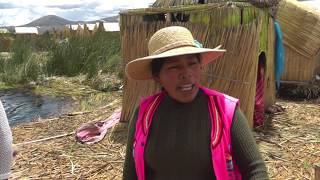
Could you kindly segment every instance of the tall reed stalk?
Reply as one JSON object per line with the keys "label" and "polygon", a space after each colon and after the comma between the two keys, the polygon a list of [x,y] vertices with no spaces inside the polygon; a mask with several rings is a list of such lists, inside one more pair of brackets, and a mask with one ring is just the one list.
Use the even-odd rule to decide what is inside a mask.
{"label": "tall reed stalk", "polygon": [[48,70],[49,74],[54,75],[59,75],[74,76],[81,73],[88,74],[89,77],[93,77],[100,71],[115,72],[119,62],[120,46],[120,38],[118,33],[99,32],[91,36],[86,36],[72,35],[64,40],[54,44],[52,47],[50,54],[50,58],[48,62]]}
{"label": "tall reed stalk", "polygon": [[71,34],[64,39],[55,39],[53,35],[46,34],[39,36],[16,36],[11,47],[11,56],[8,58],[4,58],[0,59],[0,81],[13,84],[18,83],[26,83],[32,81],[37,81],[40,77],[56,75],[65,76],[76,76],[80,74],[87,74],[88,79],[93,79],[100,73],[111,73],[118,72],[121,60],[120,51],[120,35],[116,32],[96,32],[98,33],[86,35]]}
{"label": "tall reed stalk", "polygon": [[0,77],[1,81],[11,84],[23,84],[32,81],[36,81],[39,75],[44,73],[42,69],[44,65],[39,55],[33,53],[32,45],[31,44],[30,37],[18,37],[14,40],[11,51],[12,57],[4,58],[0,59],[2,68],[0,68]]}

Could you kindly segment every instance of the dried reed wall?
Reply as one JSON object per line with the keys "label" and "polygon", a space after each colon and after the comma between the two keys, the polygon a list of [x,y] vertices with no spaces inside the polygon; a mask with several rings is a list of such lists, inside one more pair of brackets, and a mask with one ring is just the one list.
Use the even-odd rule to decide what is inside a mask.
{"label": "dried reed wall", "polygon": [[272,105],[276,102],[276,98],[275,93],[276,95],[275,88],[275,76],[274,71],[275,73],[274,58],[275,54],[274,56],[275,51],[274,47],[275,43],[275,36],[274,23],[273,19],[269,17],[267,20],[268,22],[267,28],[268,30],[267,35],[268,33],[267,40],[267,48],[265,52],[266,56],[265,78],[265,83],[264,92],[265,108]]}
{"label": "dried reed wall", "polygon": [[276,5],[281,0],[201,0],[203,1],[195,0],[183,0],[179,1],[175,0],[158,0],[154,2],[153,7],[167,7],[171,6],[188,5],[207,4],[211,3],[228,2],[234,1],[237,2],[249,2],[253,4],[254,5],[261,7],[268,7]]}
{"label": "dried reed wall", "polygon": [[305,57],[289,47],[290,46],[285,45],[285,69],[281,79],[287,81],[303,81],[307,82],[312,80],[314,77],[314,72],[316,65],[316,58]]}
{"label": "dried reed wall", "polygon": [[224,48],[229,51],[223,57],[208,66],[208,78],[213,77],[212,81],[207,79],[209,86],[220,91],[241,99],[241,108],[244,112],[249,120],[251,125],[253,115],[256,84],[257,69],[259,46],[259,34],[261,26],[257,25],[254,23],[247,26],[241,26],[237,28],[232,28],[230,29],[226,28],[214,31],[213,34],[221,39],[213,39],[224,45]]}
{"label": "dried reed wall", "polygon": [[292,81],[311,81],[314,79],[315,69],[319,68],[316,61],[320,60],[316,58],[320,51],[320,16],[319,12],[315,11],[300,3],[296,1],[292,0],[284,0],[280,2],[277,18],[281,26],[283,33],[283,37],[285,48],[285,70],[281,80]]}
{"label": "dried reed wall", "polygon": [[[203,43],[204,47],[208,47],[213,48],[221,44],[223,48],[227,49],[227,53],[222,57],[207,66],[204,71],[203,76],[203,84],[235,97],[240,98],[241,102],[241,108],[244,112],[250,124],[252,125],[252,121],[254,105],[258,58],[261,48],[261,44],[264,44],[266,53],[269,63],[271,73],[273,66],[273,51],[268,51],[269,48],[273,49],[273,41],[261,43],[261,30],[264,23],[266,23],[267,32],[273,28],[269,26],[269,18],[265,18],[267,22],[264,21],[264,15],[259,16],[260,11],[252,8],[242,11],[238,8],[219,8],[212,10],[204,6],[207,10],[202,11],[188,12],[190,15],[190,21],[185,23],[155,21],[153,22],[143,22],[141,12],[135,11],[135,13],[131,12],[121,14],[121,31],[123,58],[125,64],[131,60],[147,55],[147,42],[154,32],[163,27],[174,25],[184,26],[190,29],[196,39]],[[137,106],[141,96],[147,96],[159,90],[159,86],[152,81],[138,81],[125,79],[125,85],[123,101],[122,121],[127,121],[132,117],[134,110]],[[269,39],[274,39],[273,33],[266,33],[266,41]],[[270,81],[274,80],[272,75],[266,75]],[[274,95],[274,91],[271,86],[265,89],[273,90],[270,94]],[[153,9],[152,13],[158,13]],[[239,24],[240,20],[243,24]],[[143,14],[150,14],[150,12]]]}

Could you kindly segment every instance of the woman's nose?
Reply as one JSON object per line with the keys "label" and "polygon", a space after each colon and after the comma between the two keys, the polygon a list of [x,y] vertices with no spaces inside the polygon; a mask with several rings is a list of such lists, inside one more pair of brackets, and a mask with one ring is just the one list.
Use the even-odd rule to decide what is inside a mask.
{"label": "woman's nose", "polygon": [[180,77],[182,79],[186,79],[190,77],[191,76],[191,72],[188,67],[184,67],[186,68],[181,68]]}

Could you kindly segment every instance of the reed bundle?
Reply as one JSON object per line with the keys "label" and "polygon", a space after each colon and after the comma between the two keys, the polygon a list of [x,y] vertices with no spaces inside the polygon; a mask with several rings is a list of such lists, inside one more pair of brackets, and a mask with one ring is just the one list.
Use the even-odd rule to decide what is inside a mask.
{"label": "reed bundle", "polygon": [[55,32],[55,34],[53,34],[57,37],[55,38],[62,39],[72,36],[70,35],[76,35],[80,37],[82,36],[91,37],[95,35],[93,34],[100,33],[106,32],[105,31],[104,27],[103,22],[99,22],[99,24],[95,24],[93,30],[89,30],[89,28],[87,24],[83,24],[83,25],[78,24],[77,29],[75,30],[72,29],[71,24],[70,26],[66,26],[60,31]]}
{"label": "reed bundle", "polygon": [[275,50],[274,46],[275,42],[275,37],[274,22],[272,18],[269,18],[269,21],[267,29],[268,32],[267,41],[266,59],[265,78],[265,90],[264,88],[265,95],[264,93],[265,107],[267,107],[272,105],[276,102],[276,98],[275,96],[276,92],[275,83],[275,73],[274,56]]}
{"label": "reed bundle", "polygon": [[206,4],[224,2],[233,2],[231,1],[238,2],[248,2],[258,7],[269,7],[274,6],[278,4],[280,0],[230,0],[201,0],[203,1],[195,0],[183,0],[179,1],[175,0],[156,0],[152,6],[153,7],[168,7],[172,6],[189,5]]}
{"label": "reed bundle", "polygon": [[320,13],[316,11],[311,9],[299,2],[292,0],[284,0],[280,2],[277,17],[280,24],[283,32],[283,36],[284,44],[289,47],[303,56],[307,58],[313,58],[319,53],[320,47]]}
{"label": "reed bundle", "polygon": [[320,68],[319,53],[320,55],[320,15],[319,11],[313,10],[299,2],[291,0],[283,0],[279,5],[278,15],[277,16],[283,32],[283,38],[285,49],[285,70],[281,80],[292,81],[300,81],[309,82],[315,79],[316,68]]}
{"label": "reed bundle", "polygon": [[297,81],[308,82],[314,79],[314,73],[316,66],[317,68],[316,63],[317,59],[316,58],[306,57],[302,55],[298,52],[289,47],[289,46],[285,45],[285,60],[286,64],[285,65],[285,69],[281,79],[285,81]]}
{"label": "reed bundle", "polygon": [[[218,3],[198,6],[184,6],[168,8],[153,8],[128,11],[121,13],[121,32],[123,59],[125,64],[134,59],[147,55],[147,44],[149,39],[154,32],[163,27],[174,25],[184,26],[190,29],[196,39],[203,43],[204,47],[213,48],[221,44],[228,51],[224,56],[206,67],[203,77],[203,84],[233,96],[240,98],[241,106],[251,125],[253,114],[256,83],[258,56],[263,51],[267,54],[268,73],[273,74],[273,42],[274,37],[273,30],[273,24],[267,13],[245,3],[235,3],[234,6],[230,6],[226,3]],[[139,101],[141,96],[147,96],[160,89],[152,80],[143,82],[125,79],[125,87],[123,101],[122,121],[129,121]],[[156,21],[144,22],[144,16],[170,14],[178,14],[188,14],[190,20],[186,22]],[[269,104],[274,103],[274,85],[267,88],[270,97]],[[270,78],[268,84],[273,84],[273,75],[268,75],[265,76]],[[266,30],[261,29],[266,28]]]}

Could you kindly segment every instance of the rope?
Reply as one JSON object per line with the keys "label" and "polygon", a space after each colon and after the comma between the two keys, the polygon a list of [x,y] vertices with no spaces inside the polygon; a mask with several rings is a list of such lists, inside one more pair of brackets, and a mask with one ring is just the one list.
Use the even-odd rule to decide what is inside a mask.
{"label": "rope", "polygon": [[[251,83],[247,81],[237,80],[225,77],[221,77],[221,76],[214,75],[207,73],[202,73],[205,75],[211,78],[219,79],[223,80],[227,80],[235,83],[240,83],[246,85],[251,85]],[[210,82],[212,82],[212,79],[207,80]]]}

